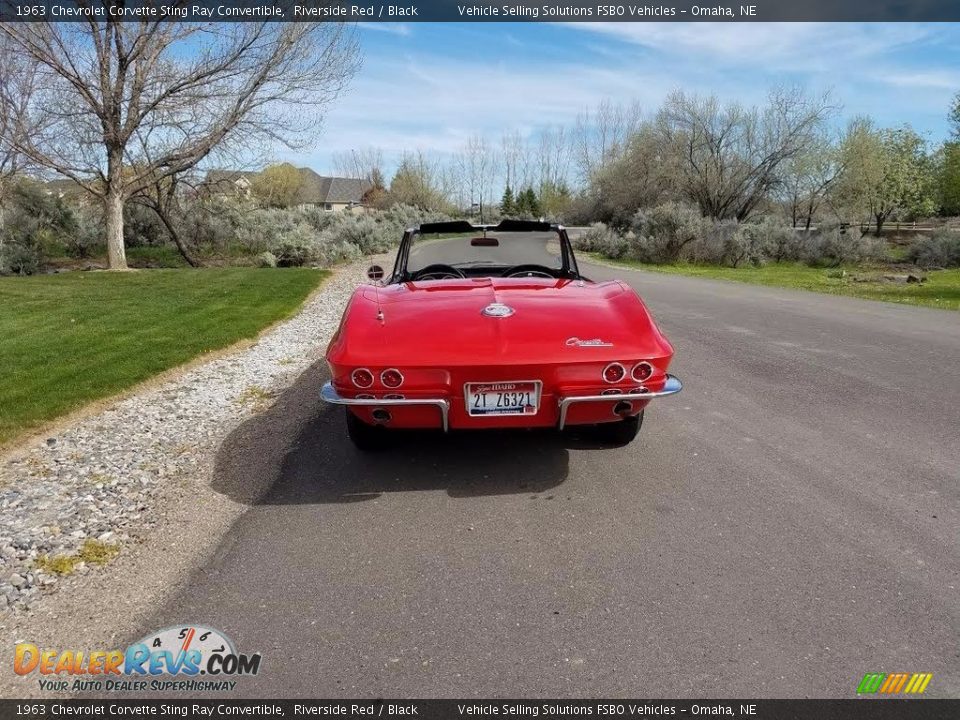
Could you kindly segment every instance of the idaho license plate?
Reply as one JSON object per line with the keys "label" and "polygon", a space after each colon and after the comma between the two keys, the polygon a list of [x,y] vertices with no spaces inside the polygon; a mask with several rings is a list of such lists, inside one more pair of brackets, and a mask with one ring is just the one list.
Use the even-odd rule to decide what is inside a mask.
{"label": "idaho license plate", "polygon": [[468,413],[472,416],[517,415],[535,415],[538,411],[540,396],[540,381],[508,381],[493,383],[467,383],[465,387],[465,397]]}

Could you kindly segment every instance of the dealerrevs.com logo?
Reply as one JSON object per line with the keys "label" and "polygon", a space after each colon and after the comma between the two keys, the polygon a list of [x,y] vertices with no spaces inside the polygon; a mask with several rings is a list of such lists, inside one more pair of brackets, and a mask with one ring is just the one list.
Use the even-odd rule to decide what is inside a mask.
{"label": "dealerrevs.com logo", "polygon": [[857,694],[883,694],[888,695],[905,694],[909,695],[924,693],[933,676],[931,673],[866,673],[857,689]]}
{"label": "dealerrevs.com logo", "polygon": [[15,647],[14,670],[20,676],[38,675],[41,690],[72,692],[84,691],[117,692],[156,690],[193,692],[216,690],[231,691],[238,684],[234,677],[256,675],[260,668],[261,654],[238,654],[232,641],[220,631],[198,625],[170,627],[148,635],[124,650],[110,650],[46,649],[31,643],[20,643]]}

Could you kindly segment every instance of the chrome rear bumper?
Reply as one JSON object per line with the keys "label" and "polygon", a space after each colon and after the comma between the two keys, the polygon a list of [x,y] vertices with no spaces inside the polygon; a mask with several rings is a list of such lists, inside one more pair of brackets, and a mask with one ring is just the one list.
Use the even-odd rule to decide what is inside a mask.
{"label": "chrome rear bumper", "polygon": [[570,406],[576,403],[612,402],[635,400],[646,400],[673,395],[681,391],[682,385],[678,378],[668,374],[663,389],[655,392],[637,393],[625,393],[613,395],[600,395],[564,397],[559,399],[559,415],[558,430],[564,430],[567,412]]}
{"label": "chrome rear bumper", "polygon": [[[327,381],[321,391],[321,399],[331,404],[374,407],[405,406],[433,406],[439,408],[444,432],[449,431],[449,416],[450,404],[449,400],[440,398],[370,399],[346,398],[340,396],[331,383]],[[637,393],[624,393],[616,395],[599,395],[562,397],[558,399],[559,415],[558,429],[562,430],[565,426],[567,412],[570,406],[577,403],[612,402],[635,400],[647,400],[674,395],[682,390],[682,383],[674,376],[668,374],[663,389],[655,392]]]}
{"label": "chrome rear bumper", "polygon": [[346,398],[340,396],[330,382],[326,382],[321,391],[321,398],[328,403],[342,405],[383,407],[396,406],[435,406],[440,410],[443,430],[447,432],[449,428],[448,418],[450,405],[447,399],[368,399]]}

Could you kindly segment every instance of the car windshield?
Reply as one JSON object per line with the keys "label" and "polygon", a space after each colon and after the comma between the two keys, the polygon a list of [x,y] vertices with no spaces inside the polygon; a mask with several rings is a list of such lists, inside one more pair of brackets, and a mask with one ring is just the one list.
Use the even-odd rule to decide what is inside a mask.
{"label": "car windshield", "polygon": [[536,265],[555,270],[561,269],[562,263],[559,236],[556,231],[515,231],[477,230],[470,233],[417,235],[414,239],[407,262],[407,271],[413,273],[432,265],[441,264],[467,271],[472,275],[482,274],[483,268],[488,266],[497,274],[504,269],[522,265]]}

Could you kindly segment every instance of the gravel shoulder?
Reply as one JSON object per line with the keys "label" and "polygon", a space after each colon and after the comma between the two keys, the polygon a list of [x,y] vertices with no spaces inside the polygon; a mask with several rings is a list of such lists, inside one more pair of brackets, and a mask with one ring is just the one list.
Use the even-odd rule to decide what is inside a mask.
{"label": "gravel shoulder", "polygon": [[[266,331],[254,343],[146,385],[140,392],[108,402],[96,411],[59,426],[54,434],[31,440],[0,458],[0,629],[8,640],[3,661],[10,668],[14,642],[27,641],[51,647],[105,647],[127,636],[178,588],[181,581],[218,546],[219,541],[248,506],[210,488],[214,459],[223,440],[246,421],[269,408],[274,398],[322,355],[352,290],[360,283],[371,257],[337,270],[307,301],[296,316]],[[18,683],[12,674],[0,674],[0,692],[20,696],[37,693],[35,684]],[[44,558],[64,558],[74,569],[67,576],[44,570]],[[111,562],[101,566],[87,561],[95,548],[116,548],[119,552]]]}

